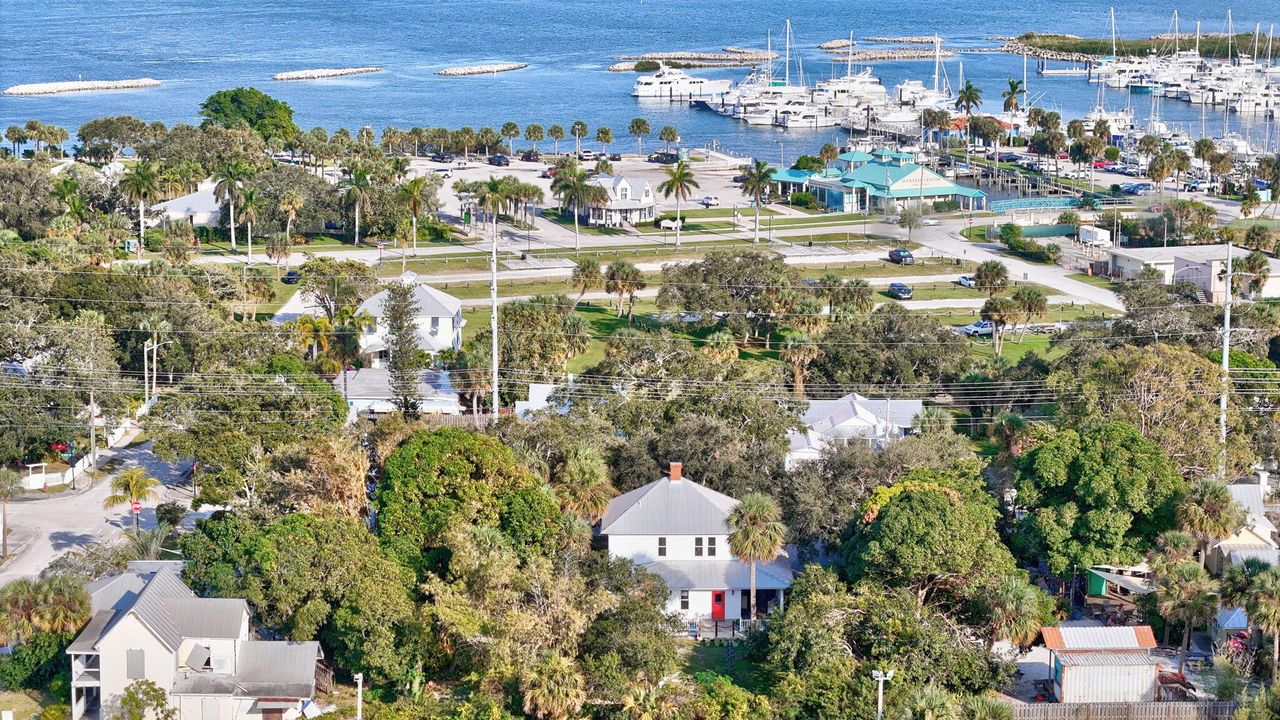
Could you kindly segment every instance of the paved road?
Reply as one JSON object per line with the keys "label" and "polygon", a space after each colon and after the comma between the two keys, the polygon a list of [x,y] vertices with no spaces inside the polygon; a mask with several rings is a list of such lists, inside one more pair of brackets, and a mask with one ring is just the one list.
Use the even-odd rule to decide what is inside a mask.
{"label": "paved road", "polygon": [[[37,536],[21,553],[0,567],[0,587],[20,577],[36,577],[56,557],[94,542],[117,538],[133,523],[126,505],[104,510],[102,502],[110,493],[110,478],[105,478],[98,481],[92,489],[35,499],[18,500],[10,504],[9,517],[12,527],[34,530]],[[112,456],[122,461],[120,470],[141,466],[164,484],[159,501],[145,503],[140,520],[143,528],[154,527],[156,522],[154,507],[160,502],[171,500],[190,502],[190,486],[181,487],[181,470],[161,461],[150,452],[150,442],[139,446],[122,448],[103,454],[100,464]]]}

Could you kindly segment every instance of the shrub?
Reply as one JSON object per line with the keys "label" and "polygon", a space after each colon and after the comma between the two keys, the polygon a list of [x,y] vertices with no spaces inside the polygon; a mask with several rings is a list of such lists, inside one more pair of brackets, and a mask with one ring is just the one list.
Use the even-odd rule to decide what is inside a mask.
{"label": "shrub", "polygon": [[809,208],[815,205],[816,200],[813,194],[805,191],[791,193],[790,200],[792,205],[804,208]]}
{"label": "shrub", "polygon": [[144,248],[148,251],[158,251],[164,246],[165,242],[163,231],[159,228],[149,228],[144,233]]}
{"label": "shrub", "polygon": [[1066,211],[1059,215],[1056,222],[1059,225],[1070,225],[1077,228],[1081,225],[1081,217],[1078,213],[1071,211]]}
{"label": "shrub", "polygon": [[1118,147],[1108,146],[1104,151],[1104,157],[1107,161],[1114,162],[1118,161],[1122,152]]}
{"label": "shrub", "polygon": [[70,720],[71,715],[69,706],[65,704],[53,704],[44,707],[39,714],[39,720]]}
{"label": "shrub", "polygon": [[813,155],[800,155],[791,168],[800,171],[821,172],[826,168],[826,164],[818,157]]}
{"label": "shrub", "polygon": [[187,514],[188,508],[180,502],[170,501],[159,504],[156,508],[156,515],[158,522],[165,524],[172,528],[178,527]]}
{"label": "shrub", "polygon": [[652,60],[640,60],[635,63],[634,68],[635,72],[652,72],[657,71],[660,67],[660,63]]}
{"label": "shrub", "polygon": [[0,685],[9,690],[32,689],[40,689],[54,679],[65,666],[66,658],[65,652],[73,637],[72,633],[41,633],[33,634],[22,644],[14,648],[11,654],[0,657]]}
{"label": "shrub", "polygon": [[933,204],[934,212],[939,213],[943,213],[956,211],[959,207],[959,204],[953,200],[947,201],[938,201]]}

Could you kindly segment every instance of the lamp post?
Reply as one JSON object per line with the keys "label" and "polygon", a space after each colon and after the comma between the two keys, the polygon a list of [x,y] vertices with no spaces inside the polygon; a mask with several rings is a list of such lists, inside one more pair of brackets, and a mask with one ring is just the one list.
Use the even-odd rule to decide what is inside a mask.
{"label": "lamp post", "polygon": [[890,670],[886,672],[878,670],[872,670],[873,677],[877,683],[877,709],[876,716],[877,720],[883,720],[883,691],[885,682],[894,678],[894,671]]}
{"label": "lamp post", "polygon": [[363,673],[355,673],[354,678],[357,685],[356,707],[357,711],[357,720],[363,720]]}

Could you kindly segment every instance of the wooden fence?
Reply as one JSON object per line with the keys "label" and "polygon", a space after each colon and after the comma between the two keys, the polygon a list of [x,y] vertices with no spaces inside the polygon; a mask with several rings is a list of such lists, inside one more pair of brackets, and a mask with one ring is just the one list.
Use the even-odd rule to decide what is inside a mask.
{"label": "wooden fence", "polygon": [[1239,704],[1232,702],[1136,702],[1132,703],[1090,703],[1017,705],[1014,709],[1014,720],[1230,720]]}

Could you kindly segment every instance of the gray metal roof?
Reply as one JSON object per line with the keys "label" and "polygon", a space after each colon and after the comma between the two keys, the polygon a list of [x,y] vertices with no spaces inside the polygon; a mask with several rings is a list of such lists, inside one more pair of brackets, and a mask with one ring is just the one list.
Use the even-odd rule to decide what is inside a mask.
{"label": "gray metal roof", "polygon": [[309,699],[314,695],[316,662],[323,657],[318,642],[262,641],[243,641],[238,644],[237,659],[237,671],[233,676],[208,672],[189,672],[181,674],[175,679],[172,695],[228,695],[240,697]]}
{"label": "gray metal roof", "polygon": [[176,650],[181,643],[183,636],[169,609],[169,600],[177,598],[195,599],[194,593],[170,570],[162,570],[155,573],[137,598],[130,611],[145,625],[171,650]]}
{"label": "gray metal roof", "polygon": [[182,637],[189,638],[215,638],[234,639],[240,637],[248,612],[247,603],[242,599],[187,598],[167,600],[167,610]]}
{"label": "gray metal roof", "polygon": [[[413,288],[413,297],[417,310],[416,317],[455,317],[461,310],[461,300],[426,284],[414,283]],[[359,306],[358,311],[367,312],[372,316],[379,319],[383,317],[383,304],[389,295],[388,291],[384,290],[377,293],[365,301]]]}
{"label": "gray metal roof", "polygon": [[1273,539],[1273,535],[1277,530],[1273,523],[1266,517],[1265,502],[1261,485],[1255,484],[1235,484],[1227,486],[1234,501],[1245,509],[1248,515],[1250,525],[1258,532],[1269,539]]}
{"label": "gray metal roof", "polygon": [[1231,564],[1240,564],[1249,559],[1257,559],[1271,565],[1280,565],[1280,550],[1268,547],[1248,548],[1234,547],[1228,551],[1228,557]]}
{"label": "gray metal roof", "polygon": [[94,613],[90,621],[70,645],[67,650],[68,654],[96,653],[96,645],[115,616],[115,610],[101,610]]}
{"label": "gray metal roof", "polygon": [[[719,590],[748,588],[750,584],[750,566],[733,558],[727,558],[722,560],[702,558],[694,560],[660,561],[643,565],[644,569],[660,576],[665,580],[669,590]],[[792,574],[784,555],[783,559],[757,565],[756,585],[758,589],[784,589],[790,587]]]}
{"label": "gray metal roof", "polygon": [[1153,666],[1165,664],[1162,660],[1151,655],[1145,651],[1139,652],[1088,652],[1060,653],[1056,656],[1063,666]]}
{"label": "gray metal roof", "polygon": [[607,535],[728,535],[726,520],[739,501],[686,479],[673,482],[665,475],[663,478],[613,499],[609,504],[601,523],[601,533]]}

